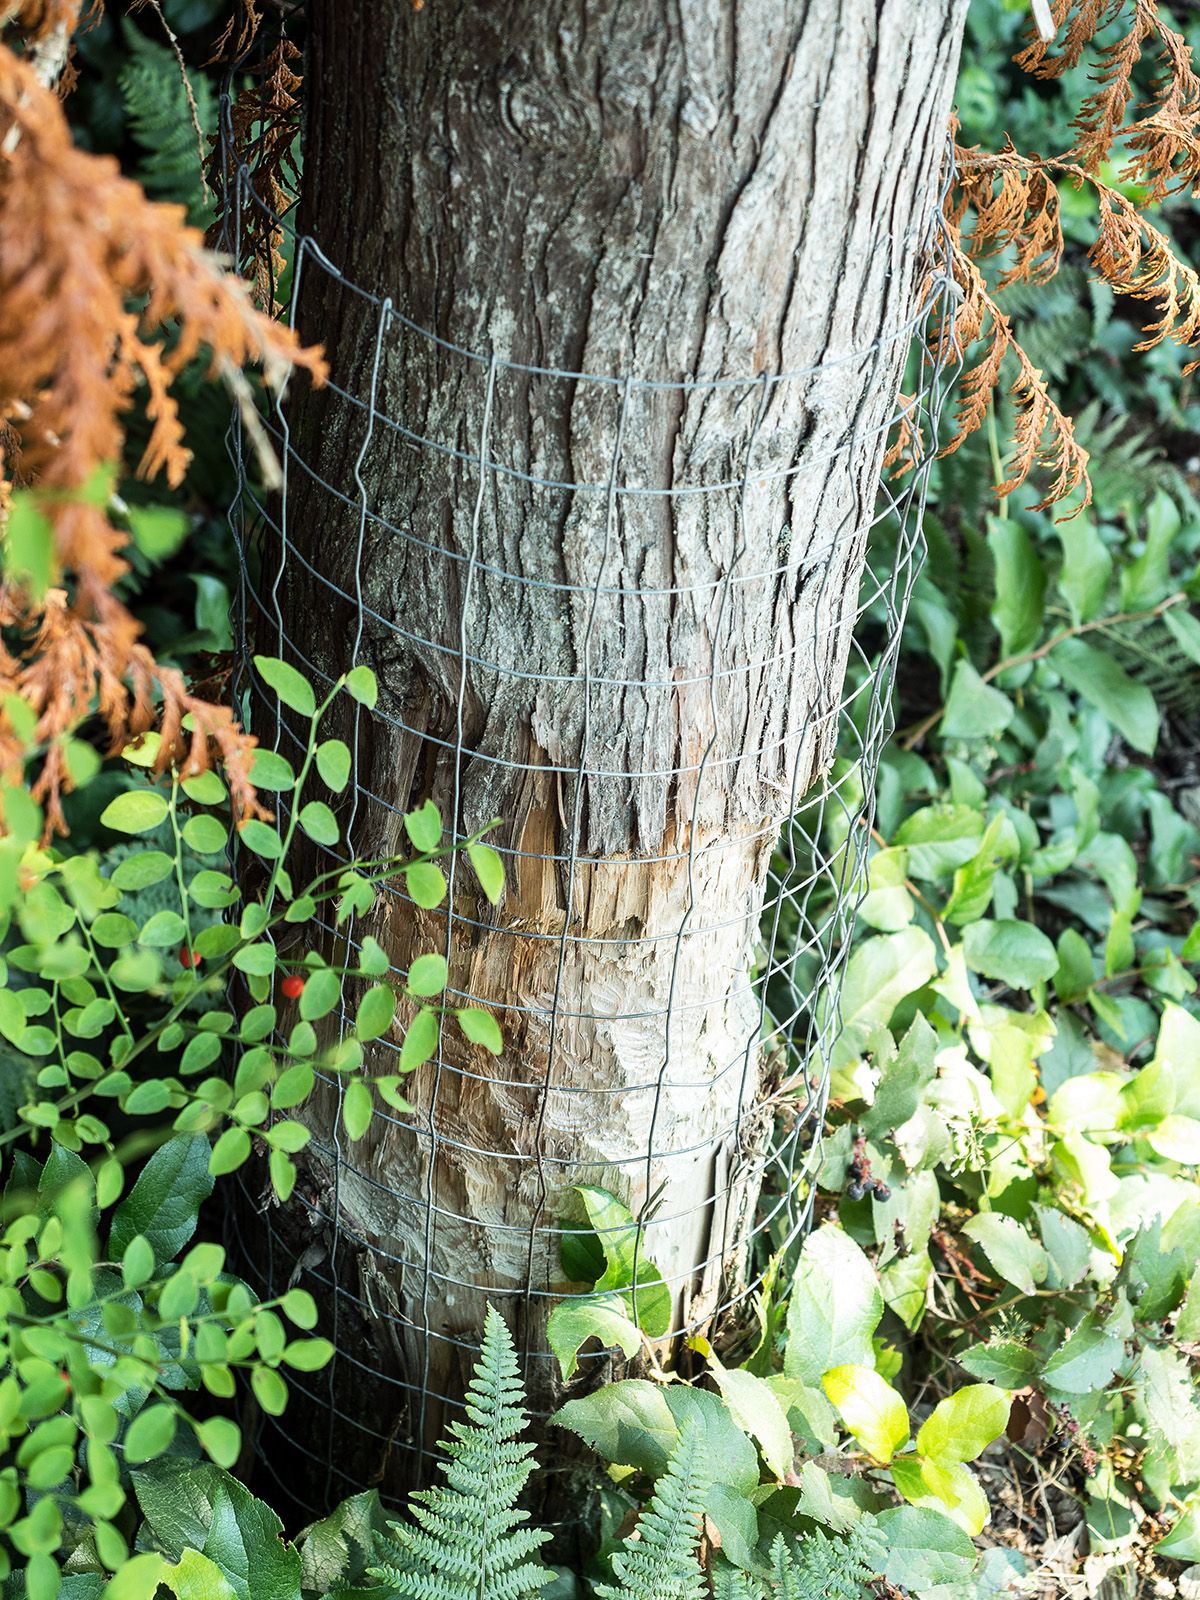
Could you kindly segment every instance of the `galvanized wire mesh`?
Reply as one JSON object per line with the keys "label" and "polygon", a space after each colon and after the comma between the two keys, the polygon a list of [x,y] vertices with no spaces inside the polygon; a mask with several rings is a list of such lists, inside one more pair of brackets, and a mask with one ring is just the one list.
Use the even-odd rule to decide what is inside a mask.
{"label": "galvanized wire mesh", "polygon": [[[306,1217],[300,1230],[267,1208],[246,1274],[271,1293],[299,1281],[316,1292],[338,1353],[326,1373],[289,1380],[312,1404],[303,1430],[278,1418],[268,1463],[307,1458],[326,1501],[358,1488],[398,1453],[425,1451],[427,1407],[459,1404],[430,1381],[438,1344],[454,1344],[467,1360],[472,1340],[437,1327],[433,1313],[444,1298],[482,1290],[510,1321],[529,1327],[531,1307],[564,1294],[557,1254],[565,1230],[550,1201],[575,1181],[643,1190],[636,1250],[649,1260],[679,1211],[654,1209],[650,1192],[668,1164],[720,1163],[724,1178],[698,1201],[710,1214],[708,1254],[664,1275],[673,1288],[715,1283],[696,1318],[685,1292],[673,1337],[711,1326],[756,1292],[765,1264],[799,1237],[808,1220],[833,1047],[841,1026],[838,996],[866,871],[878,760],[892,728],[891,701],[901,630],[923,554],[922,519],[945,397],[953,382],[953,286],[940,204],[928,221],[928,276],[918,310],[864,349],[846,351],[822,365],[895,365],[910,344],[910,392],[882,429],[850,429],[839,449],[883,455],[885,433],[902,421],[914,442],[911,469],[881,482],[877,498],[837,538],[868,541],[842,693],[829,695],[813,737],[836,757],[819,786],[805,793],[799,744],[765,889],[716,923],[704,899],[711,872],[698,876],[695,817],[679,849],[650,859],[674,864],[687,887],[669,942],[672,953],[659,993],[630,997],[586,1020],[639,1028],[657,1041],[644,1082],[572,1082],[561,1052],[561,1032],[582,1015],[563,978],[591,944],[620,942],[589,935],[579,918],[580,881],[593,868],[581,816],[589,785],[637,783],[664,794],[685,783],[694,797],[754,755],[720,729],[722,681],[790,673],[813,638],[741,661],[714,653],[690,675],[630,680],[594,671],[592,642],[623,603],[676,605],[687,589],[610,583],[607,557],[625,497],[702,495],[724,506],[733,536],[715,596],[717,643],[735,586],[773,581],[785,568],[745,571],[745,522],[763,480],[827,468],[829,456],[778,468],[755,458],[758,426],[774,386],[812,379],[813,371],[677,380],[644,373],[590,374],[537,367],[458,346],[413,323],[390,300],[344,278],[321,244],[271,215],[286,237],[293,322],[306,274],[324,273],[374,321],[374,357],[355,379],[332,349],[334,403],[354,411],[362,438],[352,482],[327,482],[296,445],[284,402],[264,422],[283,471],[278,493],[260,491],[239,418],[230,435],[239,484],[230,519],[241,553],[239,682],[253,720],[264,727],[248,657],[256,647],[294,660],[320,688],[327,675],[304,651],[304,620],[286,610],[289,568],[355,619],[350,659],[361,660],[367,637],[391,636],[435,653],[448,646],[427,636],[419,610],[383,613],[365,598],[360,559],[368,532],[411,543],[412,530],[390,523],[377,504],[369,465],[382,437],[402,438],[412,451],[452,457],[479,480],[470,528],[460,551],[428,546],[428,561],[458,563],[462,610],[452,665],[458,679],[455,738],[442,743],[454,777],[448,825],[465,837],[460,803],[464,760],[515,764],[464,744],[464,698],[510,679],[573,687],[581,705],[575,757],[553,769],[563,795],[555,845],[544,857],[560,873],[565,902],[561,930],[520,935],[551,942],[555,979],[545,1003],[507,1002],[507,1009],[540,1038],[537,1074],[506,1056],[486,1072],[439,1047],[429,1102],[418,1116],[390,1115],[398,1140],[412,1142],[423,1181],[385,1196],[398,1239],[356,1231],[345,1197],[381,1187],[378,1175],[341,1133],[339,1079],[327,1076],[328,1100],[309,1153],[323,1181],[299,1186],[290,1206]],[[628,481],[622,462],[641,396],[708,388],[735,393],[752,411],[739,473],[688,482]],[[608,396],[609,469],[582,483],[528,471],[508,458],[492,427],[498,386],[524,375]],[[578,585],[511,571],[487,544],[484,492],[507,476],[546,499],[548,530],[563,497],[596,497],[595,556],[590,582]],[[682,682],[707,696],[708,730],[692,763],[667,770],[611,768],[589,734],[606,695],[678,693]],[[379,402],[381,361],[395,340],[434,343],[486,392],[475,444],[428,436],[413,419],[385,413]],[[582,662],[565,661],[551,639],[524,639],[508,661],[487,656],[475,642],[477,594],[533,583],[584,609]],[[483,1149],[464,1140],[441,1113],[446,1097],[472,1078],[489,1092],[534,1096],[532,1149]],[[359,539],[347,586],[293,546],[290,502],[301,477],[355,516]],[[636,1142],[608,1162],[545,1144],[546,1109],[609,1093],[624,1096]],[[443,1186],[448,1157],[493,1161],[536,1194],[521,1222],[464,1216]],[[519,1281],[470,1277],[449,1273],[437,1251],[441,1234],[478,1225],[522,1234],[525,1269]],[[736,1049],[704,1072],[679,1055],[678,1036],[687,1011],[720,1006],[740,1019]],[[321,865],[353,860],[383,815],[403,810],[405,796],[374,792],[354,774],[341,845]],[[485,926],[461,898],[454,861],[440,926],[454,1005],[491,1002],[466,990],[455,965],[462,944]],[[253,154],[234,150],[224,104],[230,255],[240,259],[239,224],[256,204]],[[680,992],[681,952],[706,939],[717,950],[740,952],[738,971],[712,973],[712,992]],[[676,1142],[680,1108],[695,1095],[719,1096],[729,1115],[693,1145]],[[391,1326],[406,1355],[381,1369],[348,1330]],[[352,749],[371,715],[404,730],[395,701],[374,713],[357,711]],[[553,1360],[543,1342],[523,1349],[528,1373]],[[827,626],[847,628],[845,597],[833,597]],[[497,844],[511,869],[527,853],[512,839]],[[580,1359],[594,1379],[611,1357],[595,1350]],[[278,719],[269,726],[287,755],[295,735]],[[398,1040],[378,1044],[376,1069],[387,1070]],[[393,1297],[370,1290],[391,1275],[405,1290]],[[734,1200],[759,1197],[748,1224]],[[745,848],[746,839],[729,837],[705,848]],[[485,931],[504,931],[504,905]]]}

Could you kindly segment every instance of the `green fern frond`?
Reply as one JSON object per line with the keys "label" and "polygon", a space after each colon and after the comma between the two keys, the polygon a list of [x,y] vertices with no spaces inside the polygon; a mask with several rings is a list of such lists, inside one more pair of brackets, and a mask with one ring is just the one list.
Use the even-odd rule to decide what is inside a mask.
{"label": "green fern frond", "polygon": [[877,1575],[884,1563],[883,1541],[874,1524],[864,1519],[839,1539],[833,1539],[817,1528],[791,1545],[779,1534],[771,1547],[770,1600],[862,1600],[866,1586]]}
{"label": "green fern frond", "polygon": [[613,1572],[620,1585],[596,1585],[596,1594],[603,1600],[703,1600],[707,1588],[697,1557],[704,1498],[710,1480],[702,1460],[702,1433],[696,1426],[687,1426],[680,1435],[647,1508],[640,1517],[634,1535],[626,1539],[610,1559]]}
{"label": "green fern frond", "polygon": [[711,1573],[714,1600],[763,1600],[765,1592],[763,1580],[741,1568],[734,1567],[730,1563],[722,1561]]}
{"label": "green fern frond", "polygon": [[550,1535],[524,1526],[528,1516],[515,1505],[532,1472],[532,1445],[516,1442],[526,1423],[523,1391],[511,1338],[501,1317],[489,1307],[480,1354],[466,1396],[467,1420],[450,1423],[451,1438],[444,1440],[446,1485],[414,1493],[408,1506],[413,1522],[393,1522],[377,1540],[381,1562],[371,1573],[395,1595],[410,1600],[514,1600],[539,1593],[553,1575],[533,1557]]}
{"label": "green fern frond", "polygon": [[205,143],[216,129],[216,107],[210,82],[202,73],[187,73],[191,102],[176,55],[168,46],[158,44],[126,21],[123,34],[131,56],[119,70],[118,81],[128,132],[140,151],[135,174],[151,197],[186,205],[191,221],[202,221],[206,202],[201,149],[195,122]]}

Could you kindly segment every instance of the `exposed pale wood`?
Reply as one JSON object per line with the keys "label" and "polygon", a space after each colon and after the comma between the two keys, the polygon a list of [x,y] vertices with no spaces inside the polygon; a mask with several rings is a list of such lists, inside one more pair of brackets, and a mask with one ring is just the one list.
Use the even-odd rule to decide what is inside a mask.
{"label": "exposed pale wood", "polygon": [[[372,508],[411,539],[369,523],[358,563],[358,515],[292,468],[288,536],[304,559],[371,610],[358,654],[380,673],[383,712],[414,731],[373,722],[358,751],[361,784],[399,809],[360,806],[354,841],[367,854],[400,846],[399,811],[428,795],[453,811],[461,617],[470,655],[544,680],[472,667],[464,689],[458,826],[501,816],[500,842],[517,851],[507,902],[492,915],[460,877],[453,951],[453,986],[497,1008],[507,1041],[502,1060],[452,1045],[444,1069],[417,1073],[410,1096],[439,1141],[431,1176],[429,1137],[393,1129],[354,1148],[337,1194],[315,1161],[307,1191],[351,1230],[414,1265],[403,1271],[343,1244],[333,1268],[366,1303],[403,1319],[393,1335],[368,1315],[353,1334],[377,1346],[365,1358],[444,1394],[461,1389],[466,1352],[409,1324],[470,1343],[479,1333],[486,1287],[528,1347],[542,1344],[546,1299],[522,1299],[527,1267],[539,1292],[562,1282],[549,1235],[575,1182],[601,1182],[638,1210],[659,1194],[644,1249],[676,1283],[676,1316],[702,1317],[738,1272],[764,1135],[749,971],[771,842],[783,816],[828,765],[885,425],[900,383],[905,340],[877,341],[914,311],[966,0],[513,0],[312,1],[305,225],[349,275],[460,346],[538,365],[670,379],[816,369],[792,384],[629,392],[618,481],[651,489],[742,479],[757,422],[743,518],[738,494],[619,497],[610,527],[604,495],[548,490],[489,473],[480,499],[478,469],[376,426],[362,472]],[[611,470],[623,388],[499,371],[484,429],[489,369],[393,329],[383,343],[379,408],[412,432],[542,478],[605,485]],[[338,383],[365,397],[377,335],[372,311],[310,262],[304,267],[303,328],[326,341]],[[303,654],[332,675],[352,662],[353,615],[293,557],[280,590],[290,633]],[[300,453],[352,502],[366,414],[329,395],[303,401],[294,421]],[[441,921],[394,902],[373,927],[398,962],[444,938]],[[416,1425],[390,1389],[375,1391],[376,1427],[403,1437]],[[426,1295],[424,1196],[438,1204]],[[529,1368],[541,1405],[555,1397],[545,1361]],[[474,531],[484,563],[528,582],[467,565]],[[585,867],[567,870],[574,822]],[[548,770],[584,766],[584,785]],[[593,680],[586,721],[580,679]]]}

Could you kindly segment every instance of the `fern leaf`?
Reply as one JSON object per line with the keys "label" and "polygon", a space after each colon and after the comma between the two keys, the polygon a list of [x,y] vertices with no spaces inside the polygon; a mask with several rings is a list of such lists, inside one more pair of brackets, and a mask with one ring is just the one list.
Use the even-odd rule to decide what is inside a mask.
{"label": "fern leaf", "polygon": [[699,1429],[691,1425],[682,1432],[635,1531],[612,1556],[612,1569],[620,1585],[596,1585],[596,1594],[603,1600],[703,1600],[707,1588],[697,1556],[704,1495],[710,1481],[702,1460],[702,1436]]}
{"label": "fern leaf", "polygon": [[743,1569],[735,1567],[727,1562],[722,1562],[712,1571],[713,1594],[714,1600],[764,1600],[765,1591],[762,1578]]}
{"label": "fern leaf", "polygon": [[152,197],[186,205],[191,221],[202,220],[206,197],[201,139],[210,137],[215,132],[216,114],[211,84],[203,74],[188,73],[186,83],[173,51],[153,41],[126,20],[124,31],[131,58],[120,67],[118,82],[128,129],[140,152],[136,172],[143,187]]}
{"label": "fern leaf", "polygon": [[873,1580],[883,1564],[883,1541],[874,1524],[864,1519],[836,1541],[818,1528],[791,1545],[779,1534],[771,1547],[771,1566],[770,1593],[773,1600],[863,1600],[865,1586]]}
{"label": "fern leaf", "polygon": [[393,1522],[377,1542],[380,1564],[371,1573],[395,1595],[413,1600],[514,1600],[539,1593],[552,1576],[534,1557],[549,1535],[526,1526],[527,1514],[515,1505],[532,1472],[532,1446],[516,1441],[525,1426],[524,1395],[512,1342],[503,1320],[489,1307],[480,1354],[466,1396],[466,1420],[450,1424],[450,1438],[443,1441],[445,1484],[413,1494],[409,1507],[412,1522]]}

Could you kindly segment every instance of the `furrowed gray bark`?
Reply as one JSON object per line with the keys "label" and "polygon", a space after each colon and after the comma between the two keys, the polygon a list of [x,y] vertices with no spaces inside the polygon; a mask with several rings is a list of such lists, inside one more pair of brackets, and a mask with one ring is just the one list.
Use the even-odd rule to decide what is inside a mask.
{"label": "furrowed gray bark", "polygon": [[[445,1060],[410,1079],[414,1130],[376,1123],[339,1179],[314,1155],[303,1181],[347,1233],[324,1267],[363,1302],[356,1358],[427,1390],[426,1442],[442,1428],[440,1396],[460,1393],[488,1297],[511,1319],[524,1348],[543,1351],[549,1292],[564,1282],[552,1229],[571,1209],[571,1184],[600,1183],[640,1212],[657,1197],[641,1248],[673,1284],[675,1324],[702,1325],[740,1274],[766,1128],[749,972],[771,847],[788,809],[828,768],[881,454],[923,273],[966,0],[426,0],[311,0],[303,225],[345,272],[419,325],[485,358],[474,362],[390,323],[379,347],[378,407],[404,434],[327,391],[297,403],[293,439],[317,478],[292,466],[282,604],[290,637],[328,675],[365,660],[380,676],[382,713],[358,742],[359,802],[353,844],[366,856],[404,848],[399,813],[430,795],[463,833],[496,815],[510,875],[505,903],[491,912],[463,867],[455,879],[451,987],[496,1010],[506,1041],[501,1059],[448,1038]],[[302,269],[301,330],[326,342],[337,383],[365,400],[376,354],[377,312],[309,260]],[[399,1476],[420,1408],[398,1388],[372,1390],[378,1439],[354,1471]],[[368,924],[398,964],[445,941],[444,912],[420,913],[394,896]],[[683,382],[699,375],[747,380],[723,387],[624,387],[625,375]],[[488,366],[497,360],[615,377],[604,384]],[[554,1403],[550,1361],[530,1362],[535,1405]],[[360,549],[355,468],[370,427],[361,476],[371,510]],[[353,609],[335,591],[367,605],[359,650]],[[341,1405],[368,1392],[356,1367]]]}

